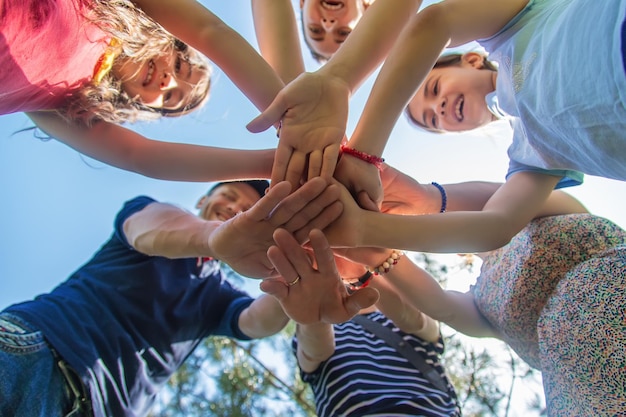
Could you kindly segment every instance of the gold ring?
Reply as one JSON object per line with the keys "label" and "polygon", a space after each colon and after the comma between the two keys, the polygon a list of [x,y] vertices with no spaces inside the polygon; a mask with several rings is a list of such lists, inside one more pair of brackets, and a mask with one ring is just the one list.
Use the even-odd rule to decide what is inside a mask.
{"label": "gold ring", "polygon": [[300,280],[300,276],[299,275],[291,282],[290,282],[286,284],[290,287],[296,284]]}

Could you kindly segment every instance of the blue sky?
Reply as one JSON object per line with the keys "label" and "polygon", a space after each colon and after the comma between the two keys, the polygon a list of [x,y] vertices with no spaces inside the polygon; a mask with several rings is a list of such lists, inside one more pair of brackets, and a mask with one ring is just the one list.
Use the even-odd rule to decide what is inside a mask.
{"label": "blue sky", "polygon": [[[123,202],[137,195],[144,194],[192,209],[197,199],[207,188],[207,184],[159,181],[116,169],[85,157],[55,141],[42,141],[33,137],[32,132],[14,133],[33,124],[22,114],[0,116],[0,171],[2,198],[0,206],[0,278],[0,309],[50,290],[88,259],[111,235],[113,218]],[[395,129],[384,156],[388,162],[423,182],[437,181],[443,184],[471,180],[503,181],[507,165],[506,150],[510,137],[507,123],[499,122],[482,132],[473,134],[435,135],[415,131],[402,118]],[[254,135],[246,131],[245,124],[259,113],[217,68],[211,100],[204,109],[186,117],[133,126],[138,131],[153,139],[185,142],[236,148],[264,148],[276,146],[276,138],[272,132]],[[587,176],[585,184],[568,190],[593,212],[611,219],[626,228],[626,215],[623,210],[626,199],[626,183]],[[256,46],[249,7],[249,1],[235,0],[227,2],[203,2]],[[354,126],[371,85],[371,78],[351,100],[349,133]],[[314,70],[317,66],[307,58],[307,69]]]}

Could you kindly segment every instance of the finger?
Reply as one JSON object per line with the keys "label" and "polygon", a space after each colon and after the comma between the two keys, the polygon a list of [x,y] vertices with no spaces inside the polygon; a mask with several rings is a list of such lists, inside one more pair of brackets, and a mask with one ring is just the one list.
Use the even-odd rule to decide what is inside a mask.
{"label": "finger", "polygon": [[[292,218],[283,225],[284,228],[291,232],[298,230],[304,227],[314,219],[318,217],[329,206],[339,201],[340,193],[339,187],[332,185],[326,188],[319,196],[312,200],[307,204],[298,212],[293,214]],[[328,224],[318,227],[321,228],[325,227]],[[308,229],[311,230],[312,226]]]}
{"label": "finger", "polygon": [[290,260],[284,252],[277,246],[271,246],[267,252],[267,256],[270,261],[273,265],[275,269],[279,272],[281,276],[285,278],[285,284],[288,279],[294,279],[299,275]]}
{"label": "finger", "polygon": [[322,164],[319,175],[327,179],[331,178],[334,174],[337,164],[339,157],[339,153],[340,145],[330,145],[325,148],[323,154],[323,159]]}
{"label": "finger", "polygon": [[366,191],[363,190],[358,192],[357,197],[357,201],[358,203],[363,209],[371,211],[376,211],[376,212],[380,211],[378,206],[376,202],[368,195]]}
{"label": "finger", "polygon": [[288,295],[288,288],[282,280],[278,279],[271,278],[262,280],[259,286],[260,290],[266,293],[275,297],[279,301],[283,301]]}
{"label": "finger", "polygon": [[309,235],[310,243],[313,249],[317,263],[317,268],[321,275],[325,277],[336,276],[338,280],[341,280],[337,271],[334,254],[325,236],[322,231],[318,229],[313,229]]}
{"label": "finger", "polygon": [[256,133],[264,131],[275,124],[279,122],[286,110],[285,106],[282,102],[280,96],[277,96],[271,104],[260,114],[247,124],[246,128],[252,133]]}
{"label": "finger", "polygon": [[370,287],[365,287],[367,288],[362,288],[352,294],[348,296],[345,302],[345,308],[347,313],[352,317],[357,314],[360,310],[371,306],[377,302],[380,296],[379,292],[375,289]]}
{"label": "finger", "polygon": [[[302,210],[312,201],[325,191],[327,187],[327,182],[318,177],[306,183],[281,201],[277,202],[269,217],[270,222],[275,228],[288,222],[291,218]],[[284,183],[290,185],[287,181]]]}
{"label": "finger", "polygon": [[270,218],[273,212],[276,208],[289,194],[291,190],[291,187],[289,183],[283,181],[278,183],[268,191],[263,198],[262,198],[249,209],[236,218],[242,216],[242,219],[258,222]]}
{"label": "finger", "polygon": [[308,240],[308,236],[311,230],[316,229],[323,230],[334,221],[339,218],[343,211],[343,205],[341,202],[337,201],[324,209],[319,215],[312,219],[304,226],[297,231],[293,232],[294,236],[299,243],[302,244]]}
{"label": "finger", "polygon": [[270,180],[270,184],[275,184],[281,181],[284,181],[286,176],[288,166],[293,152],[293,148],[283,145],[279,144],[276,150],[274,159],[272,169]]}
{"label": "finger", "polygon": [[[293,276],[298,275],[302,276],[308,274],[313,271],[309,256],[306,250],[300,246],[291,233],[279,228],[274,233],[274,238],[276,245],[281,251],[285,259],[292,265],[296,272]],[[293,275],[283,275],[286,279]]]}
{"label": "finger", "polygon": [[305,171],[305,167],[307,163],[307,154],[299,151],[294,151],[291,155],[286,168],[285,176],[285,180],[289,181],[293,185],[294,189],[298,187],[301,179]]}
{"label": "finger", "polygon": [[308,165],[308,174],[307,179],[311,179],[320,175],[322,167],[323,157],[323,150],[314,150],[309,154]]}

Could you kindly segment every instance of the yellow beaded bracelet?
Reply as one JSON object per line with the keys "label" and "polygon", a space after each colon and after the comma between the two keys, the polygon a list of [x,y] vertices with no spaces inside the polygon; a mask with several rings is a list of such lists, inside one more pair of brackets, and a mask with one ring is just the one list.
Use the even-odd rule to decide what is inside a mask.
{"label": "yellow beaded bracelet", "polygon": [[389,272],[393,266],[397,264],[400,258],[400,257],[404,255],[404,251],[399,251],[394,249],[386,260],[380,265],[374,268],[368,267],[368,270],[375,275],[378,275]]}

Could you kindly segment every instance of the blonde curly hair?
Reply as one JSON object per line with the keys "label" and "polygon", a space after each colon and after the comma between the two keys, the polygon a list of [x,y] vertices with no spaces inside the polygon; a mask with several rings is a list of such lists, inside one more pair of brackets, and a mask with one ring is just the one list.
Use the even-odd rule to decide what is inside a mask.
{"label": "blonde curly hair", "polygon": [[127,94],[121,87],[121,81],[110,72],[97,85],[91,83],[84,86],[71,95],[66,105],[55,111],[71,123],[88,126],[99,120],[115,123],[132,122],[143,120],[154,120],[164,116],[169,117],[177,117],[200,107],[207,101],[209,96],[211,71],[209,61],[200,53],[174,37],[129,0],[81,0],[83,15],[88,23],[96,25],[121,43],[122,51],[116,59],[129,59],[136,62],[145,62],[157,56],[170,55],[174,52],[203,75],[192,91],[190,99],[184,107],[173,110],[150,108]]}

